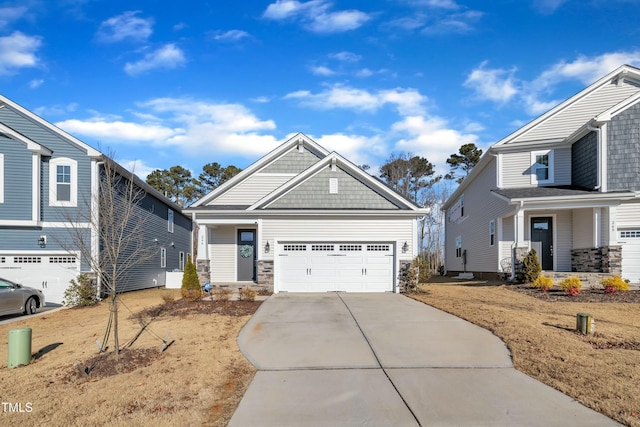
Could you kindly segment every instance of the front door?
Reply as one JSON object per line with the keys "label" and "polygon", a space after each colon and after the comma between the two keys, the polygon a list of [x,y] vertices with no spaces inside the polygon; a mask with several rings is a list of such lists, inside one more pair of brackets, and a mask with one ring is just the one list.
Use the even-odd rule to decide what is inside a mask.
{"label": "front door", "polygon": [[541,264],[542,270],[549,271],[553,271],[553,240],[552,217],[537,217],[532,218],[531,241],[534,242],[539,242],[540,251],[539,251],[538,256]]}
{"label": "front door", "polygon": [[255,250],[256,242],[256,230],[250,229],[239,229],[237,233],[237,281],[256,281],[256,275],[255,260],[256,258]]}

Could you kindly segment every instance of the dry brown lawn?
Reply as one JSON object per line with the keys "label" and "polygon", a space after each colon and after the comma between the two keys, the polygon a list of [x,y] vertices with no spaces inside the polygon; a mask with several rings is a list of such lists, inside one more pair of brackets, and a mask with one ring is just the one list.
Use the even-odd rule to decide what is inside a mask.
{"label": "dry brown lawn", "polygon": [[[32,412],[12,413],[0,406],[0,425],[107,426],[153,425],[158,426],[225,426],[256,371],[242,355],[237,346],[237,335],[258,303],[239,302],[235,304],[254,304],[239,313],[205,313],[200,310],[181,310],[179,315],[171,315],[171,310],[160,313],[132,346],[129,353],[123,352],[123,360],[133,359],[143,366],[132,371],[105,377],[97,377],[98,368],[88,376],[81,372],[87,365],[86,361],[97,354],[96,340],[103,339],[109,313],[108,304],[104,303],[94,307],[62,310],[54,313],[22,319],[18,322],[0,326],[2,341],[0,348],[0,402],[19,403],[25,412],[30,405]],[[120,341],[123,345],[140,331],[140,324],[132,314],[163,303],[163,296],[172,295],[179,299],[179,290],[155,289],[124,294],[120,311]],[[18,327],[32,327],[32,351],[34,358],[30,365],[7,369],[7,339],[9,330]],[[160,354],[162,340],[168,335],[175,342]]]}
{"label": "dry brown lawn", "polygon": [[[510,349],[515,367],[519,370],[559,390],[593,409],[630,426],[640,426],[640,303],[553,302],[540,300],[516,291],[511,286],[481,282],[453,283],[448,278],[435,278],[439,283],[430,283],[422,286],[423,293],[412,295],[416,299],[465,319],[489,330],[502,339]],[[595,319],[595,334],[584,336],[576,333],[576,313],[590,313]]]}

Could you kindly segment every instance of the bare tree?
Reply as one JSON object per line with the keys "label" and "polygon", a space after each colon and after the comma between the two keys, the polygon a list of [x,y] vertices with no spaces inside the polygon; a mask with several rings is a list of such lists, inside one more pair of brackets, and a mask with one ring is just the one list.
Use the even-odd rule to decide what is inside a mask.
{"label": "bare tree", "polygon": [[131,171],[127,171],[116,163],[111,157],[103,156],[98,173],[98,182],[84,206],[79,207],[76,219],[66,218],[70,235],[69,241],[60,242],[61,246],[69,251],[80,251],[82,264],[88,266],[97,276],[99,292],[110,299],[110,317],[100,351],[104,351],[112,333],[114,341],[114,351],[119,354],[120,348],[118,329],[118,296],[133,268],[150,260],[158,251],[156,245],[151,245],[145,231],[145,224],[152,212],[142,205],[147,193],[139,184],[140,180]]}

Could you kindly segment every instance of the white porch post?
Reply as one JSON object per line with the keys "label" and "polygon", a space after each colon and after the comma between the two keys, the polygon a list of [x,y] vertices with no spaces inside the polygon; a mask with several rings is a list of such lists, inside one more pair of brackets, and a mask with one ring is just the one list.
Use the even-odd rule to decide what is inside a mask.
{"label": "white porch post", "polygon": [[593,247],[598,248],[602,246],[602,208],[597,207],[593,209],[593,222],[592,220],[593,228]]}
{"label": "white porch post", "polygon": [[617,206],[611,206],[607,209],[609,209],[609,215],[608,228],[609,230],[608,235],[609,239],[608,244],[610,246],[618,245],[618,237],[616,221],[617,219]]}
{"label": "white porch post", "polygon": [[521,209],[519,209],[516,214],[514,220],[514,225],[516,229],[515,234],[516,240],[515,238],[516,247],[522,245],[525,240],[524,235],[525,228],[524,211]]}
{"label": "white porch post", "polygon": [[208,245],[208,239],[209,229],[207,225],[199,224],[198,229],[198,235],[197,260],[209,260]]}

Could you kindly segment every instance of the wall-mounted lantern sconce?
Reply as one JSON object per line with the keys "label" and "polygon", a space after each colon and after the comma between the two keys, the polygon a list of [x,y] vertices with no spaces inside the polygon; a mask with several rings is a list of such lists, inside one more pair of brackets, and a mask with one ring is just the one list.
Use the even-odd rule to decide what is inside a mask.
{"label": "wall-mounted lantern sconce", "polygon": [[265,253],[269,253],[270,249],[270,245],[268,241],[267,241],[264,247]]}
{"label": "wall-mounted lantern sconce", "polygon": [[171,247],[175,247],[175,243],[172,241],[170,245]]}
{"label": "wall-mounted lantern sconce", "polygon": [[409,246],[406,240],[402,246],[402,252],[405,253],[408,251],[409,247]]}
{"label": "wall-mounted lantern sconce", "polygon": [[38,245],[42,248],[46,247],[47,239],[46,235],[41,235],[38,239]]}
{"label": "wall-mounted lantern sconce", "polygon": [[159,244],[159,242],[157,238],[154,238],[153,241],[154,243]]}

